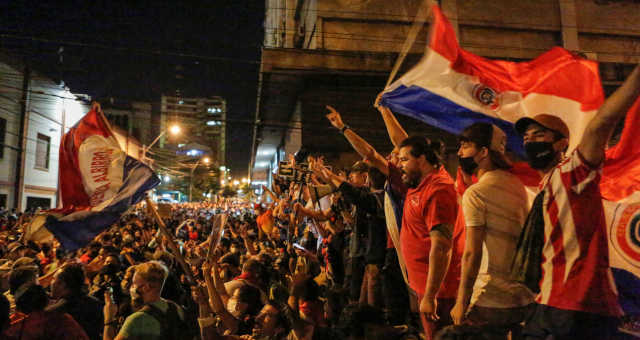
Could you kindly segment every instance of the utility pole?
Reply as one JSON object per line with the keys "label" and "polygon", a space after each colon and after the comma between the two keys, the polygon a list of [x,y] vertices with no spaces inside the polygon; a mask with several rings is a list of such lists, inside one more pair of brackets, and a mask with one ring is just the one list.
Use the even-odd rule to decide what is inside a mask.
{"label": "utility pole", "polygon": [[29,92],[31,73],[31,69],[25,61],[23,76],[23,79],[20,119],[20,127],[18,139],[19,147],[16,163],[15,172],[14,197],[14,208],[18,211],[22,211],[22,202],[24,182],[25,159],[27,142],[26,136],[28,132],[28,126],[29,104],[30,96]]}

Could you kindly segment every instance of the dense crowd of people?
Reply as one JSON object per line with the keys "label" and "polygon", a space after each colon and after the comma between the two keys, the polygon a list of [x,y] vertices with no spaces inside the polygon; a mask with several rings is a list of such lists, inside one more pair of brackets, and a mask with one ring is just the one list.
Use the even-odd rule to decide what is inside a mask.
{"label": "dense crowd of people", "polygon": [[[530,166],[543,178],[537,196],[530,198],[505,149],[506,132],[489,123],[473,123],[461,134],[457,151],[460,167],[455,179],[444,169],[445,146],[442,141],[407,135],[389,109],[376,103],[395,149],[388,155],[381,155],[342,120],[339,112],[329,106],[328,120],[364,159],[345,170],[330,167],[320,154],[290,156],[291,174],[274,175],[272,188],[263,187],[265,199],[261,203],[231,202],[174,204],[163,221],[171,235],[163,234],[149,206],[138,205],[84,248],[69,253],[56,242],[38,244],[20,237],[34,213],[0,212],[0,331],[3,339],[421,339],[611,339],[625,339],[619,324],[637,329],[637,316],[622,316],[609,268],[607,241],[598,182],[605,148],[614,128],[640,91],[640,71],[636,69],[625,83],[605,103],[574,151],[567,153],[569,130],[561,119],[544,114],[518,121],[515,128],[522,135]],[[220,214],[227,216],[220,239],[216,223]]]}

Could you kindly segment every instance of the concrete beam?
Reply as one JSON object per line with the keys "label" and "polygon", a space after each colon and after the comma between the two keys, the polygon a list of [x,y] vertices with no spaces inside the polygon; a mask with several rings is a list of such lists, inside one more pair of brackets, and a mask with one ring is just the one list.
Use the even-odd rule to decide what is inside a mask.
{"label": "concrete beam", "polygon": [[561,28],[563,44],[564,48],[571,51],[578,51],[580,50],[578,38],[577,24],[577,20],[575,0],[558,0],[559,5],[560,9],[561,19]]}
{"label": "concrete beam", "polygon": [[283,49],[263,48],[262,53],[262,58],[263,72],[269,73],[279,70],[318,71],[329,73],[387,73],[391,70],[396,58],[395,53],[342,52],[336,51],[303,50],[295,49]]}
{"label": "concrete beam", "polygon": [[460,38],[458,20],[457,0],[441,0],[441,5],[443,13],[446,15],[454,29],[454,30],[459,40]]}

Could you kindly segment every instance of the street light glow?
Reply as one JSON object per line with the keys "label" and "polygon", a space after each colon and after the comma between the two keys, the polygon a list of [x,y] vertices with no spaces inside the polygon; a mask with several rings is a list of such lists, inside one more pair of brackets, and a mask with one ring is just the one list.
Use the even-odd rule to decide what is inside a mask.
{"label": "street light glow", "polygon": [[204,156],[203,161],[205,164],[209,164],[210,160],[209,157],[205,157]]}
{"label": "street light glow", "polygon": [[233,183],[235,186],[239,185],[239,181],[238,180],[234,180]]}
{"label": "street light glow", "polygon": [[220,166],[219,169],[221,171],[225,171],[226,169],[226,167],[224,166]]}
{"label": "street light glow", "polygon": [[175,135],[180,133],[181,131],[181,130],[180,126],[173,124],[175,125],[170,126],[169,131],[170,133]]}

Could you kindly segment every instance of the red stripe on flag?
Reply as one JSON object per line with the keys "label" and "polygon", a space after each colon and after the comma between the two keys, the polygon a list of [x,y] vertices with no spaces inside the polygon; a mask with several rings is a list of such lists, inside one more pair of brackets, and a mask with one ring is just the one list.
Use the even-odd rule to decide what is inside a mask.
{"label": "red stripe on flag", "polygon": [[618,201],[627,197],[633,193],[640,190],[640,139],[637,135],[640,130],[640,96],[626,115],[625,124],[620,141],[612,148],[606,151],[606,160],[603,169],[603,176],[600,187],[602,195],[605,199],[612,201]]}
{"label": "red stripe on flag", "polygon": [[86,192],[83,184],[78,162],[78,149],[85,139],[93,135],[99,135],[104,137],[108,137],[113,135],[104,119],[102,114],[98,113],[95,109],[91,109],[82,119],[63,136],[59,152],[59,190],[64,208],[75,207],[90,207],[90,199]]}
{"label": "red stripe on flag", "polygon": [[[522,93],[523,98],[532,93],[552,95],[573,100],[580,103],[582,111],[589,111],[598,109],[604,101],[604,95],[601,85],[597,62],[581,58],[560,47],[556,47],[528,62],[514,62],[486,59],[464,50],[459,45],[453,28],[438,6],[434,6],[432,10],[434,14],[434,21],[431,28],[429,48],[451,61],[451,68],[457,72],[477,77],[481,83],[492,88],[498,92],[513,91]],[[576,79],[580,79],[581,86],[575,86]]]}

